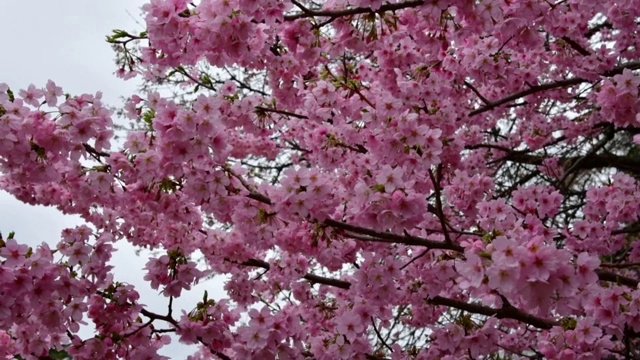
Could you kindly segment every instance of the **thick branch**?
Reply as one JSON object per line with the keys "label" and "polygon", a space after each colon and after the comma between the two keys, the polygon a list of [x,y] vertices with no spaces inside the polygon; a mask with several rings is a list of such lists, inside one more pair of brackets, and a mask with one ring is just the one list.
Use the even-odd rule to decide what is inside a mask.
{"label": "thick branch", "polygon": [[596,272],[600,281],[614,282],[623,285],[634,288],[637,288],[639,281],[635,279],[624,276],[608,271],[600,269],[597,269]]}
{"label": "thick branch", "polygon": [[[464,248],[458,244],[431,240],[407,234],[401,235],[388,232],[381,232],[370,229],[349,224],[331,219],[326,219],[322,224],[342,231],[345,236],[364,241],[402,244],[412,246],[421,246],[430,249],[450,250],[461,253],[464,252]],[[598,269],[596,272],[600,281],[616,282],[631,287],[637,287],[639,281],[634,279],[618,275],[611,272]],[[321,277],[311,274],[307,274],[303,278],[312,282],[323,284],[345,289],[350,288],[350,283],[340,280]],[[266,196],[252,190],[248,197],[266,204],[272,204],[271,200]],[[259,260],[253,259],[243,263],[243,265],[260,267],[269,270],[269,263]],[[534,159],[538,157],[519,153],[517,156],[530,157]],[[252,188],[240,178],[244,185],[250,190]],[[590,163],[588,160],[583,162],[583,166]],[[542,158],[539,159],[541,164]]]}
{"label": "thick branch", "polygon": [[587,80],[580,78],[573,78],[531,87],[525,90],[518,92],[486,105],[469,113],[469,117],[475,116],[494,109],[502,105],[516,100],[526,96],[545,91],[570,86],[577,85],[587,81]]}
{"label": "thick branch", "polygon": [[[312,283],[322,284],[343,289],[349,289],[351,285],[349,282],[337,279],[330,278],[308,273],[302,277]],[[242,265],[262,268],[266,270],[270,270],[270,264],[265,261],[257,259],[250,259],[242,263]]]}
{"label": "thick branch", "polygon": [[[399,243],[412,246],[422,246],[431,249],[454,250],[452,251],[463,252],[463,248],[457,244],[425,239],[425,238],[409,235],[400,235],[388,232],[381,232],[370,229],[349,224],[331,219],[326,219],[323,224],[333,228],[348,231],[343,235],[352,236],[347,232],[358,234],[366,235],[370,238],[357,237],[358,240],[377,242],[394,243]],[[248,196],[250,198],[265,204],[271,205],[272,203],[269,197],[254,191],[251,191]],[[246,188],[252,190],[251,186],[238,176],[236,175]]]}
{"label": "thick branch", "polygon": [[[587,170],[605,168],[614,168],[632,174],[640,174],[640,161],[626,156],[621,156],[610,154],[604,154],[598,155],[594,154],[589,156],[569,157],[559,159],[561,163],[567,164],[571,164],[571,167],[575,166],[574,170],[580,169]],[[520,152],[513,152],[506,156],[505,160],[523,164],[537,165],[541,165],[546,158],[543,156],[524,154]]]}
{"label": "thick branch", "polygon": [[[370,237],[369,239],[359,237],[358,239],[371,241],[393,243],[399,243],[412,246],[421,246],[433,249],[452,250],[458,252],[463,252],[464,249],[458,244],[444,242],[425,239],[420,237],[409,235],[400,235],[388,232],[380,232],[370,229],[349,224],[331,219],[327,219],[323,223],[331,227],[353,233],[366,235]],[[349,236],[348,232],[345,236]]]}
{"label": "thick branch", "polygon": [[[499,318],[513,319],[541,329],[549,329],[559,323],[555,321],[541,318],[531,315],[508,304],[499,309],[481,305],[443,297],[437,296],[426,301],[433,305],[445,306],[477,314],[488,316],[495,316]],[[303,278],[313,283],[318,283],[348,290],[351,286],[351,282],[319,276],[311,274],[306,274]],[[243,265],[259,267],[269,270],[271,266],[265,261],[253,259],[244,262]]]}
{"label": "thick branch", "polygon": [[90,145],[86,143],[82,143],[84,149],[90,154],[97,160],[100,160],[100,157],[110,157],[110,154],[106,152],[99,151]]}
{"label": "thick branch", "polygon": [[592,54],[586,49],[572,39],[566,36],[561,38],[568,44],[575,50],[580,54],[583,56],[588,56]]}
{"label": "thick branch", "polygon": [[581,164],[586,161],[590,158],[597,155],[595,154],[606,145],[614,136],[613,128],[611,126],[605,130],[605,136],[594,146],[588,151],[589,152],[575,161],[572,161],[570,166],[565,172],[565,173],[559,183],[564,183],[570,174],[576,170],[581,168]]}
{"label": "thick branch", "polygon": [[[494,109],[502,105],[516,100],[526,96],[541,92],[580,84],[585,82],[589,82],[588,80],[581,78],[571,78],[550,83],[534,86],[522,91],[518,92],[486,105],[469,113],[469,117],[475,116]],[[609,77],[620,74],[626,69],[636,70],[636,69],[640,68],[640,61],[634,61],[622,65],[615,68],[602,74],[605,77]]]}
{"label": "thick branch", "polygon": [[368,7],[360,7],[337,10],[315,10],[306,8],[298,4],[296,5],[303,11],[300,13],[284,16],[285,21],[293,21],[298,19],[316,17],[325,17],[336,18],[361,14],[383,13],[384,12],[416,7],[423,5],[424,1],[419,0],[417,1],[409,1],[400,3],[386,4],[382,6],[377,10],[374,10]]}
{"label": "thick branch", "polygon": [[476,314],[479,314],[487,316],[494,316],[500,319],[513,319],[540,329],[549,329],[560,324],[556,321],[537,317],[520,310],[513,306],[508,304],[499,309],[497,309],[477,304],[436,296],[428,301],[430,304],[450,307]]}
{"label": "thick branch", "polygon": [[140,313],[145,316],[152,320],[161,320],[167,322],[171,324],[177,328],[179,328],[178,322],[173,318],[170,314],[164,315],[157,314],[149,311],[144,308],[141,308]]}

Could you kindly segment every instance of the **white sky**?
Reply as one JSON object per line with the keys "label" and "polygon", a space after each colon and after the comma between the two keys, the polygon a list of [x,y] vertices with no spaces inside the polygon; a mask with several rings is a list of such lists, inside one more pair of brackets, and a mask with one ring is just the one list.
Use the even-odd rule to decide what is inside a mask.
{"label": "white sky", "polygon": [[[67,93],[75,95],[102,91],[104,100],[108,105],[121,106],[121,97],[135,93],[136,83],[132,81],[125,82],[115,77],[114,53],[104,39],[114,28],[137,32],[144,30],[140,7],[147,1],[131,0],[89,1],[85,0],[32,0],[12,1],[2,0],[0,15],[0,83],[5,82],[14,90],[25,88],[31,83],[42,88],[50,78]],[[20,203],[4,192],[0,192],[0,231],[5,235],[15,230],[17,240],[34,246],[46,241],[53,246],[59,240],[62,229],[80,224],[79,218],[63,215],[53,208],[35,207]],[[111,263],[115,266],[115,278],[119,281],[134,284],[141,295],[140,302],[148,305],[149,310],[164,314],[166,310],[167,299],[150,289],[142,279],[144,275],[142,269],[149,257],[143,253],[140,257],[134,254],[134,248],[127,244],[121,244]],[[206,288],[211,299],[221,297],[221,281],[202,283],[174,303],[174,316],[179,318],[181,309],[190,311],[201,298]],[[185,358],[197,348],[180,345],[175,339],[162,353],[176,359]]]}

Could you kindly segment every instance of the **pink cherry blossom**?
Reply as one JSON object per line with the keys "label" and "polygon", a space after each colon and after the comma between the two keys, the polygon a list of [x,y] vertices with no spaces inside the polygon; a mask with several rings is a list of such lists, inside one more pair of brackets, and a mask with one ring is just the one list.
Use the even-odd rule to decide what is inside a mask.
{"label": "pink cherry blossom", "polygon": [[[18,233],[0,239],[0,357],[43,358],[53,349],[76,359],[159,359],[172,334],[196,351],[192,359],[338,359],[342,358],[427,359],[505,358],[600,359],[616,357],[639,345],[640,305],[638,299],[640,171],[637,165],[640,39],[637,35],[640,4],[636,1],[564,2],[508,1],[452,2],[344,1],[152,0],[143,7],[145,32],[116,30],[107,38],[117,52],[116,75],[139,78],[145,90],[130,96],[122,111],[133,129],[121,135],[101,94],[65,95],[51,79],[44,85],[0,84],[0,188],[26,204],[50,206],[81,217],[87,224],[53,235],[51,244],[26,246]],[[132,284],[125,283],[110,260],[122,240],[152,253],[146,264],[136,264],[150,288],[163,296],[144,299]],[[195,284],[219,276],[225,282],[221,293],[210,289],[193,305],[182,301]]]}

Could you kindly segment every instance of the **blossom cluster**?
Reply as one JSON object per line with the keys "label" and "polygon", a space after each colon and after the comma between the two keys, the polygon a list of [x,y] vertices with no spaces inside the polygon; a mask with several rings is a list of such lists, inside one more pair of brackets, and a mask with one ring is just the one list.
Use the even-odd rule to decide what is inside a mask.
{"label": "blossom cluster", "polygon": [[[12,235],[0,241],[0,355],[37,359],[59,350],[76,359],[162,359],[158,352],[175,334],[178,341],[200,347],[191,359],[440,359],[529,358],[570,359],[629,358],[640,344],[639,150],[632,139],[639,134],[640,1],[424,1],[334,0],[325,2],[260,0],[153,0],[143,7],[147,30],[137,36],[118,30],[109,39],[128,61],[119,76],[142,76],[150,91],[131,96],[123,111],[135,126],[116,147],[112,116],[99,94],[67,95],[53,82],[16,91],[0,83],[0,187],[25,203],[45,205],[82,217],[88,224],[63,231],[56,244],[29,248]],[[120,283],[109,261],[120,240],[155,251],[144,267],[144,278],[168,305],[166,314],[151,312],[132,284]],[[173,301],[200,280],[225,274],[225,294],[203,300],[176,316]],[[177,79],[188,95],[169,99],[153,89]],[[83,325],[91,325],[94,336],[80,336]],[[137,42],[137,52],[123,45]]]}

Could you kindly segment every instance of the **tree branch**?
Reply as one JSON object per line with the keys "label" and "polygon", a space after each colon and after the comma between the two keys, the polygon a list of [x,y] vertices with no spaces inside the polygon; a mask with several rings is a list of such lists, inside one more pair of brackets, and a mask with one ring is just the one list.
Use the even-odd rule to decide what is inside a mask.
{"label": "tree branch", "polygon": [[[340,230],[344,230],[343,235],[358,240],[374,242],[391,243],[402,244],[412,246],[421,246],[430,249],[450,250],[460,253],[464,252],[464,248],[458,244],[432,240],[410,235],[400,235],[389,232],[381,232],[371,229],[353,225],[331,219],[326,219],[321,224]],[[616,282],[631,287],[637,287],[639,282],[638,280],[623,276],[604,270],[599,269],[595,271],[601,281]],[[314,283],[318,283],[346,289],[350,288],[350,283],[340,280],[321,277],[311,274],[306,274],[303,278]],[[231,173],[236,177],[251,191],[248,197],[266,204],[272,205],[271,200],[266,196],[252,190],[252,187],[248,184],[239,176]],[[261,267],[268,270],[270,265],[262,260],[253,259],[242,263],[244,265]],[[518,156],[530,157],[537,160],[537,157],[530,155],[519,154]],[[501,310],[510,314],[513,310]],[[589,162],[584,160],[583,165]],[[543,159],[539,159],[540,164]]]}
{"label": "tree branch", "polygon": [[[504,318],[517,320],[526,324],[542,329],[549,329],[554,326],[559,325],[557,321],[536,317],[514,307],[507,303],[502,308],[497,309],[486,306],[438,296],[425,300],[433,305],[445,306],[477,314],[488,316],[494,316],[500,319]],[[347,290],[351,287],[351,283],[346,281],[310,274],[306,274],[303,278],[313,283],[317,283],[335,287]],[[256,259],[251,259],[242,263],[242,265],[260,267],[269,270],[270,266],[267,262]]]}
{"label": "tree branch", "polygon": [[580,54],[583,56],[588,56],[592,54],[586,49],[572,39],[566,36],[562,37],[563,42],[564,41]]}
{"label": "tree branch", "polygon": [[[565,157],[559,159],[561,163],[571,164],[572,171],[579,169],[587,170],[603,168],[614,168],[632,174],[640,174],[640,161],[624,156],[609,154],[592,154],[589,156]],[[513,152],[502,159],[522,164],[541,165],[547,157],[525,154],[517,152]]]}
{"label": "tree branch", "polygon": [[300,119],[308,119],[308,117],[307,116],[294,113],[283,110],[268,108],[261,106],[257,106],[255,107],[256,113],[260,114],[260,112],[265,112],[275,113],[291,117],[294,117]]}
{"label": "tree branch", "polygon": [[384,12],[416,7],[423,5],[425,2],[421,0],[416,1],[409,1],[400,3],[386,4],[382,6],[377,10],[374,10],[369,7],[360,7],[337,10],[315,10],[306,8],[296,1],[292,2],[301,9],[302,12],[297,14],[287,15],[284,17],[285,21],[294,21],[298,19],[316,17],[325,17],[336,18],[361,14],[373,14],[375,13],[380,14]]}
{"label": "tree branch", "polygon": [[[352,233],[366,235],[370,237],[368,238],[359,237],[356,239],[360,240],[391,243],[399,243],[412,246],[421,246],[431,249],[452,250],[458,252],[463,252],[463,248],[457,244],[431,240],[420,237],[409,235],[400,235],[388,232],[380,232],[370,229],[349,224],[331,219],[327,219],[322,223],[333,228],[344,230]],[[350,236],[350,233],[345,233],[345,236]]]}
{"label": "tree branch", "polygon": [[476,314],[488,316],[494,316],[500,319],[513,319],[540,329],[550,329],[554,326],[560,325],[558,321],[552,320],[537,317],[518,309],[510,304],[506,304],[499,309],[497,309],[477,304],[436,296],[436,297],[427,300],[430,304],[450,307]]}
{"label": "tree branch", "polygon": [[576,85],[588,81],[581,78],[573,78],[540,85],[531,87],[525,90],[518,92],[486,105],[469,113],[467,116],[472,117],[494,109],[502,105],[532,94],[563,87]]}
{"label": "tree branch", "polygon": [[624,285],[633,288],[637,288],[639,281],[635,279],[624,276],[608,271],[600,269],[598,269],[595,271],[600,281],[605,281],[612,282]]}
{"label": "tree branch", "polygon": [[437,172],[438,176],[436,177],[431,170],[428,171],[430,179],[434,186],[435,199],[436,203],[435,211],[438,218],[440,222],[445,239],[445,243],[453,243],[448,233],[446,220],[444,214],[443,206],[441,198],[440,181],[441,165],[438,165]]}
{"label": "tree branch", "polygon": [[[571,78],[550,83],[534,86],[522,91],[518,92],[486,105],[469,113],[469,117],[475,116],[494,109],[502,105],[532,94],[564,87],[576,85],[589,81],[582,78]],[[614,68],[613,69],[602,74],[605,77],[609,77],[620,74],[626,69],[636,70],[636,69],[640,68],[640,61],[632,61]]]}

